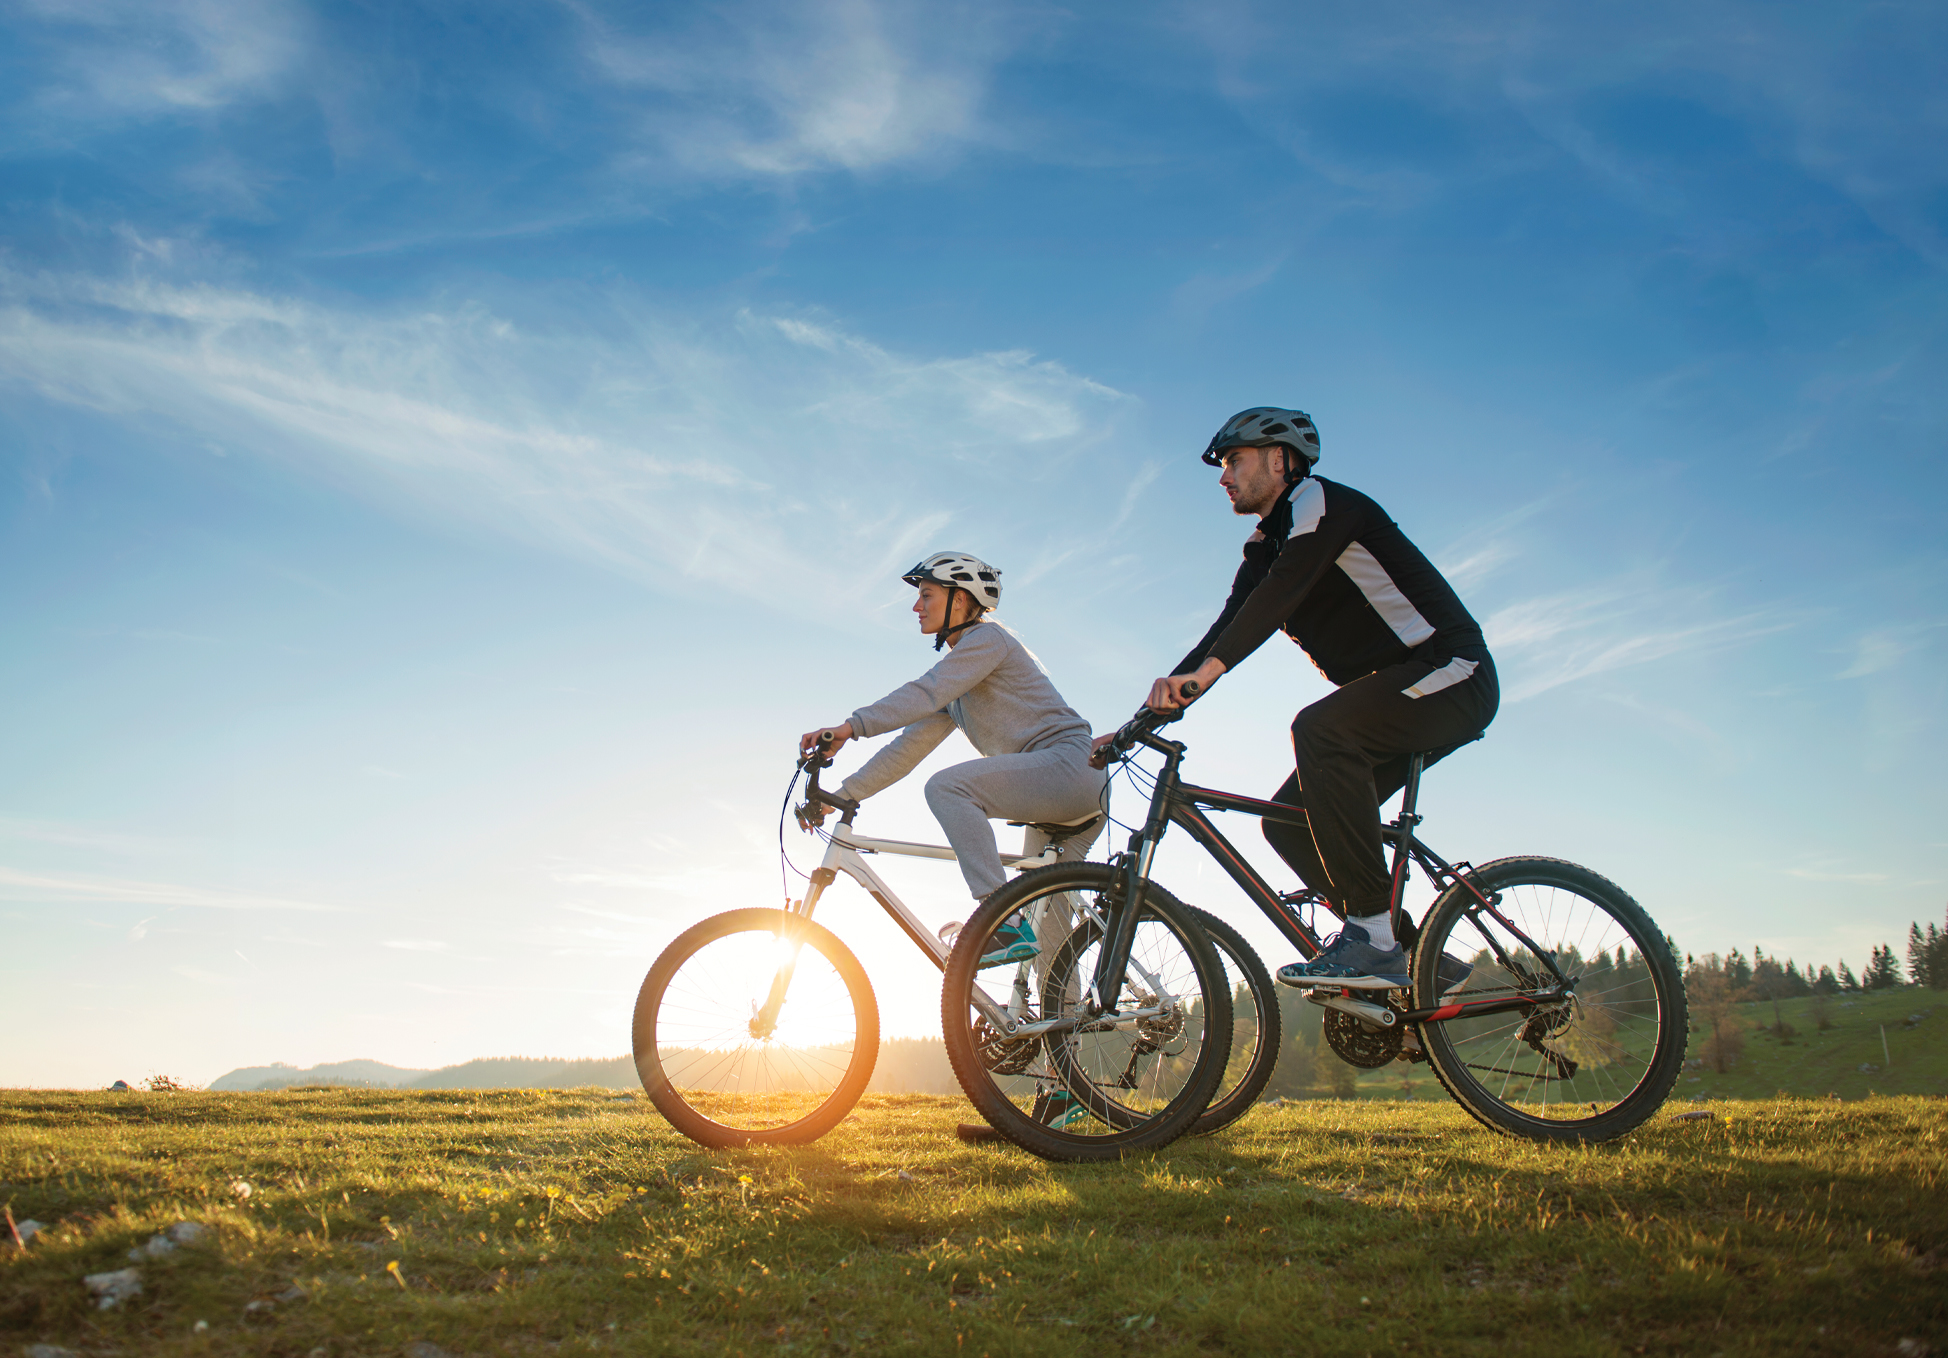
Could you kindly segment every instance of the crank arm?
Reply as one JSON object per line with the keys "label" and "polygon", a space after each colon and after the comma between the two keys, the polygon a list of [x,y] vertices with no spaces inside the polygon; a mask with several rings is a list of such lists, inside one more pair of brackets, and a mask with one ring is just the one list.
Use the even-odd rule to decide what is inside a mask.
{"label": "crank arm", "polygon": [[1095,1032],[1132,1026],[1140,1020],[1162,1016],[1176,1007],[1175,1000],[1134,1010],[1096,1016],[1080,1014],[1025,1023],[1008,1022],[998,1026],[1006,1037],[1021,1037],[1085,1030]]}

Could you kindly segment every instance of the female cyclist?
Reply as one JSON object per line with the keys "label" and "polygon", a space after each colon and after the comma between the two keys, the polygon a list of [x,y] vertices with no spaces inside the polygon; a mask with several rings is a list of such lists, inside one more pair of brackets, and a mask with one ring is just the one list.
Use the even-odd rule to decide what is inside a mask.
{"label": "female cyclist", "polygon": [[[1005,877],[990,818],[1063,825],[1095,820],[1061,840],[1061,856],[1067,862],[1083,858],[1106,822],[1101,812],[1106,773],[1090,767],[1090,725],[1064,702],[1039,661],[1012,631],[986,616],[1000,603],[999,571],[965,552],[943,552],[930,556],[901,576],[919,591],[913,608],[921,632],[949,651],[930,671],[832,727],[817,728],[801,736],[801,754],[809,752],[825,729],[836,733],[832,753],[848,740],[899,730],[899,736],[843,782],[840,795],[862,801],[902,778],[957,727],[984,757],[944,769],[929,779],[924,790],[976,901],[1003,885]],[[984,964],[1026,959],[1038,952],[1032,926],[1024,919]],[[1036,855],[1050,842],[1049,834],[1030,825],[1023,854]]]}

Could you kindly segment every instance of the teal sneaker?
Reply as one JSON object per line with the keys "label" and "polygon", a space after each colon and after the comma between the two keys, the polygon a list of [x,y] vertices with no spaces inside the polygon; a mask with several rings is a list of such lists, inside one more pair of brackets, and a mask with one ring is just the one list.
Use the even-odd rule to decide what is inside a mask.
{"label": "teal sneaker", "polygon": [[988,950],[981,955],[979,966],[983,969],[1032,959],[1038,956],[1040,949],[1031,925],[1024,917],[1017,915],[994,932],[988,940]]}
{"label": "teal sneaker", "polygon": [[1055,1130],[1066,1130],[1073,1125],[1087,1120],[1090,1115],[1084,1106],[1066,1089],[1058,1089],[1051,1092],[1045,1091],[1039,1094],[1032,1115],[1035,1121]]}

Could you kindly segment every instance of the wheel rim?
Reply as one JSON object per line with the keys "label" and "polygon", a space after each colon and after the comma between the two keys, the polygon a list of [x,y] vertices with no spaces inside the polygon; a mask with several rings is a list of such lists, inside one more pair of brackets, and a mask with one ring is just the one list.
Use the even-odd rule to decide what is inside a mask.
{"label": "wheel rim", "polygon": [[[1005,1038],[969,1007],[985,1077],[1000,1096],[1059,1137],[1081,1144],[1129,1133],[1173,1107],[1195,1074],[1204,1035],[1202,992],[1192,951],[1169,924],[1151,915],[1138,923],[1128,982],[1118,1010],[1160,1011],[1035,1039]],[[1027,914],[1034,922],[1038,950],[1032,958],[978,970],[973,983],[997,1007],[1026,1022],[1076,1015],[1098,964],[1100,907],[1097,892],[1052,888],[1024,899],[1018,912],[998,922],[982,945],[984,954],[999,953],[1009,927]]]}
{"label": "wheel rim", "polygon": [[[680,963],[666,982],[656,1008],[654,1042],[657,1061],[671,1092],[700,1117],[728,1130],[749,1133],[775,1131],[813,1114],[833,1096],[853,1064],[859,1042],[859,1018],[844,977],[825,955],[809,942],[796,945],[771,929],[752,928],[705,942]],[[765,1022],[774,984],[783,969],[786,975],[782,1004],[775,1010],[775,1022]]]}
{"label": "wheel rim", "polygon": [[[1666,1035],[1658,972],[1646,960],[1645,949],[1660,943],[1644,938],[1605,903],[1583,888],[1549,881],[1500,886],[1494,908],[1540,948],[1551,953],[1564,977],[1573,983],[1570,999],[1536,1009],[1425,1025],[1426,1041],[1441,1050],[1447,1072],[1518,1117],[1552,1125],[1592,1122],[1622,1104],[1649,1079]],[[1543,989],[1551,980],[1547,969],[1507,926],[1480,909],[1457,917],[1440,942],[1441,952],[1475,965],[1465,982],[1441,995],[1441,1003],[1493,998]]]}

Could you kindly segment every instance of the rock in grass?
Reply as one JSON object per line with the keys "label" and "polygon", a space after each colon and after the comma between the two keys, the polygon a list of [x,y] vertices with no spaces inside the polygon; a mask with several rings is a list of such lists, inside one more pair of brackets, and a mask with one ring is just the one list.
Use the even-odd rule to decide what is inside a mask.
{"label": "rock in grass", "polygon": [[37,1343],[25,1346],[23,1350],[24,1358],[79,1358],[75,1351],[61,1346]]}
{"label": "rock in grass", "polygon": [[202,1223],[189,1221],[180,1221],[171,1225],[165,1233],[170,1240],[179,1245],[192,1246],[203,1243],[210,1234],[210,1228]]}
{"label": "rock in grass", "polygon": [[229,1187],[231,1194],[240,1200],[247,1200],[254,1191],[253,1186],[246,1180],[240,1178],[231,1180]]}
{"label": "rock in grass", "polygon": [[140,1269],[128,1268],[122,1270],[84,1276],[84,1284],[97,1302],[98,1308],[104,1310],[111,1309],[123,1301],[139,1295],[142,1290]]}
{"label": "rock in grass", "polygon": [[131,1248],[128,1253],[129,1259],[139,1262],[145,1258],[158,1259],[175,1252],[178,1246],[166,1236],[158,1234],[143,1245]]}
{"label": "rock in grass", "polygon": [[46,1229],[44,1224],[32,1219],[27,1219],[14,1224],[14,1232],[20,1244],[23,1248],[30,1244],[34,1237]]}
{"label": "rock in grass", "polygon": [[403,1351],[406,1358],[457,1358],[454,1354],[437,1345],[427,1341],[413,1341],[405,1346]]}

